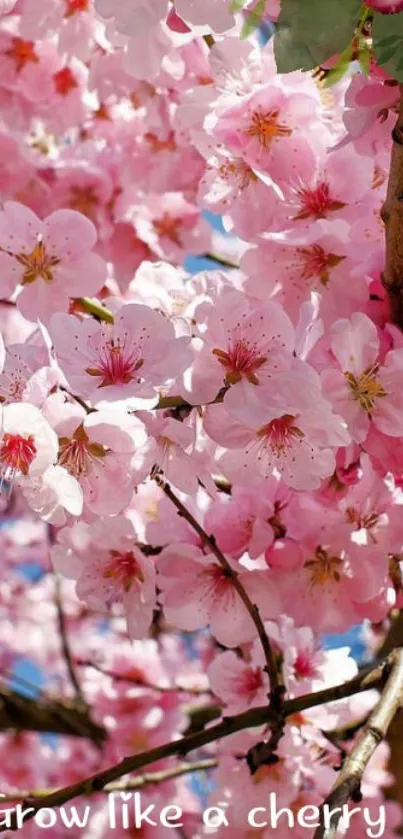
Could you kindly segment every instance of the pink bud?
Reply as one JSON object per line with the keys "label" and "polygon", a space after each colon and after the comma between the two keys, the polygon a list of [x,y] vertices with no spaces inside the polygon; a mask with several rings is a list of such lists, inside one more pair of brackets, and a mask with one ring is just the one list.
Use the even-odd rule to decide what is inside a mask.
{"label": "pink bud", "polygon": [[274,545],[265,551],[265,560],[269,567],[282,569],[282,571],[294,569],[302,566],[304,561],[304,557],[300,548],[294,540],[289,538],[274,541]]}
{"label": "pink bud", "polygon": [[394,14],[403,10],[403,0],[367,0],[366,5],[371,8],[383,14]]}

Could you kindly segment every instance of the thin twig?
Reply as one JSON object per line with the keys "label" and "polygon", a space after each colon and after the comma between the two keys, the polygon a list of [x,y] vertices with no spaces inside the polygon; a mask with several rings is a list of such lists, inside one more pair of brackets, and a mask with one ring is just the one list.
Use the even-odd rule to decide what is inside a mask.
{"label": "thin twig", "polygon": [[238,575],[218,546],[214,536],[209,536],[206,532],[172,490],[169,484],[156,474],[154,480],[177,509],[180,516],[184,518],[197,533],[205,546],[209,549],[224,570],[226,576],[231,579],[233,585],[249,614],[255,626],[264,654],[266,664],[265,668],[270,680],[270,686],[273,697],[278,698],[282,692],[275,657],[257,606],[251,600],[239,579]]}
{"label": "thin twig", "polygon": [[349,800],[359,801],[361,797],[361,784],[364,773],[369,761],[379,744],[386,736],[390,724],[396,714],[403,704],[403,649],[393,651],[390,657],[390,673],[379,701],[357,739],[350,753],[346,758],[336,782],[321,808],[321,824],[315,832],[314,839],[333,839],[343,812],[343,807],[348,804]]}
{"label": "thin twig", "polygon": [[[142,789],[147,786],[157,785],[169,780],[175,779],[188,774],[207,771],[217,766],[218,762],[216,758],[209,758],[200,761],[185,763],[173,768],[150,773],[146,773],[136,776],[125,781],[119,781],[106,785],[101,792],[108,794],[114,792],[121,792],[132,791]],[[1,804],[23,800],[27,803],[32,801],[44,799],[50,795],[54,795],[57,790],[53,789],[39,789],[31,791],[15,791],[14,793],[0,794],[0,802]]]}
{"label": "thin twig", "polygon": [[[67,787],[55,791],[36,802],[23,802],[32,808],[26,815],[24,821],[30,820],[41,807],[56,808],[81,795],[87,796],[103,790],[106,785],[115,781],[126,775],[165,758],[176,756],[185,757],[188,753],[242,730],[261,726],[275,722],[278,717],[268,705],[247,710],[236,716],[223,718],[220,722],[206,729],[154,748],[148,751],[125,758],[117,764]],[[286,719],[313,707],[344,698],[374,688],[378,688],[384,685],[389,660],[387,659],[375,667],[366,669],[348,682],[312,693],[284,701],[284,715]],[[0,823],[0,833],[8,829],[13,830],[19,829],[17,819],[13,818],[10,827]]]}
{"label": "thin twig", "polygon": [[81,297],[79,298],[74,298],[74,303],[77,309],[91,315],[99,320],[112,324],[114,323],[114,315],[110,310],[103,306],[101,302],[94,298]]}
{"label": "thin twig", "polygon": [[235,269],[239,269],[240,267],[239,263],[234,262],[227,258],[214,253],[207,253],[203,254],[202,258],[215,262],[226,268]]}
{"label": "thin twig", "polygon": [[83,707],[88,707],[78,679],[75,670],[69,644],[65,617],[63,609],[61,583],[59,576],[55,575],[55,601],[57,612],[58,625],[62,651],[68,673],[77,699]]}

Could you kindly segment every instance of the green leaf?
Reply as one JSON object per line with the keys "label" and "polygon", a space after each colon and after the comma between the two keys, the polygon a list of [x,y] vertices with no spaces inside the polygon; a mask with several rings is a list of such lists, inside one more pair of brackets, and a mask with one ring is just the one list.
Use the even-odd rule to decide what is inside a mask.
{"label": "green leaf", "polygon": [[352,41],[362,8],[361,0],[282,0],[280,14],[277,21],[274,42],[274,48],[278,71],[284,73],[300,69],[307,70],[322,64],[331,57],[346,50]]}
{"label": "green leaf", "polygon": [[399,36],[395,35],[391,35],[378,41],[377,43],[378,47],[386,47],[390,45],[395,44],[399,41]]}
{"label": "green leaf", "polygon": [[397,50],[397,46],[391,46],[388,48],[378,52],[377,57],[377,63],[380,65],[386,64],[395,54]]}
{"label": "green leaf", "polygon": [[325,86],[328,87],[334,84],[342,78],[348,70],[352,59],[352,48],[351,45],[341,53],[335,65],[332,66],[327,72],[324,82]]}
{"label": "green leaf", "polygon": [[258,2],[252,11],[248,11],[246,15],[244,23],[242,27],[240,35],[241,39],[245,39],[249,37],[261,23],[261,20],[264,13],[266,1],[264,0],[258,0]]}
{"label": "green leaf", "polygon": [[378,13],[374,13],[372,27],[373,48],[377,61],[392,77],[398,81],[403,82],[403,13],[399,13],[392,15],[385,15]]}

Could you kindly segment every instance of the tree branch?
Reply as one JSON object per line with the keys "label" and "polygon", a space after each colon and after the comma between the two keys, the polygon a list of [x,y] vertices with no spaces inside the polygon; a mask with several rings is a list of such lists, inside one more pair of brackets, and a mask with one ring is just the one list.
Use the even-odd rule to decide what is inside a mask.
{"label": "tree branch", "polygon": [[386,264],[382,280],[390,301],[392,320],[403,329],[403,187],[403,86],[399,86],[400,96],[398,119],[392,133],[393,144],[387,194],[386,199],[381,210],[381,217],[385,224],[386,238]]}
{"label": "tree branch", "polygon": [[[346,758],[336,783],[321,808],[322,816],[322,823],[315,832],[314,839],[332,839],[335,835],[342,813],[342,809],[350,800],[359,801],[361,797],[361,782],[368,763],[380,742],[385,738],[389,727],[394,717],[403,704],[403,648],[393,652],[389,659],[388,668],[390,673],[379,701],[357,739],[350,754]],[[324,815],[325,807],[331,813],[326,822]]]}
{"label": "tree branch", "polygon": [[[81,795],[90,795],[101,791],[109,784],[130,773],[163,759],[174,756],[183,757],[195,750],[242,730],[261,726],[276,722],[277,716],[268,705],[250,709],[236,716],[226,717],[211,727],[142,753],[127,757],[117,764],[90,777],[64,788],[57,790],[35,802],[24,802],[33,809],[26,816],[25,821],[30,820],[41,807],[58,807]],[[384,685],[388,669],[389,660],[387,659],[375,667],[367,668],[348,682],[312,693],[284,701],[284,715],[286,719],[315,706],[334,701],[374,688],[378,688]],[[19,828],[15,818],[10,828],[0,824],[0,833],[8,829],[15,830]]]}
{"label": "tree branch", "polygon": [[178,511],[179,515],[185,519],[200,537],[203,543],[212,553],[224,571],[226,576],[231,579],[233,585],[249,614],[255,626],[264,654],[266,664],[265,668],[269,677],[271,693],[279,711],[284,691],[280,683],[275,657],[257,606],[251,600],[239,579],[238,575],[219,548],[214,537],[210,537],[172,490],[168,483],[157,475],[153,478]]}
{"label": "tree branch", "polygon": [[[76,797],[83,795],[87,796],[101,791],[109,784],[130,773],[163,759],[174,756],[184,757],[190,752],[242,730],[276,722],[277,714],[267,705],[250,709],[236,716],[226,717],[211,727],[142,753],[127,757],[117,764],[90,777],[64,788],[54,791],[37,802],[23,802],[31,808],[24,821],[30,820],[41,807],[59,807]],[[383,686],[388,669],[389,659],[372,668],[366,668],[349,682],[288,700],[284,702],[284,718],[291,717],[308,709],[325,703],[338,700],[372,688]],[[0,833],[8,829],[15,830],[19,828],[15,817],[9,829],[6,825],[0,825]]]}
{"label": "tree branch", "polygon": [[[122,792],[138,790],[151,785],[157,785],[169,780],[175,779],[184,775],[205,771],[216,767],[218,764],[217,758],[209,758],[200,761],[185,763],[173,768],[151,773],[146,773],[134,777],[125,781],[119,781],[106,785],[102,791],[106,794],[114,792]],[[15,791],[14,793],[0,794],[0,804],[8,803],[23,800],[27,803],[37,800],[41,800],[55,794],[58,790],[50,789],[39,789],[32,791]]]}
{"label": "tree branch", "polygon": [[13,730],[18,732],[27,730],[39,732],[53,733],[79,737],[85,737],[91,739],[98,744],[102,743],[106,738],[106,731],[90,719],[87,709],[77,708],[76,704],[70,703],[62,703],[55,700],[49,700],[27,697],[8,689],[4,686],[0,686],[0,731]]}
{"label": "tree branch", "polygon": [[67,631],[66,622],[62,602],[61,579],[55,574],[55,601],[57,612],[58,625],[62,651],[69,677],[79,704],[84,708],[88,707],[76,674],[71,654]]}

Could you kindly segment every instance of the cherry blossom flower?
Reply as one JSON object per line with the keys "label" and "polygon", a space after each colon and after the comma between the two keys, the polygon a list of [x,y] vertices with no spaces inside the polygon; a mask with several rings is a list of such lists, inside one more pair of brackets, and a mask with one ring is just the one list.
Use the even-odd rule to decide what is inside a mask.
{"label": "cherry blossom flower", "polygon": [[249,398],[248,404],[231,405],[231,415],[220,405],[212,406],[207,409],[204,420],[204,428],[209,436],[228,450],[219,459],[219,465],[229,480],[237,481],[242,474],[242,482],[254,483],[262,478],[270,478],[274,472],[279,473],[286,484],[296,489],[317,489],[324,477],[330,477],[335,467],[335,451],[340,446],[347,445],[350,439],[344,424],[339,416],[332,413],[331,404],[323,398],[315,371],[302,364],[295,369],[273,378],[262,392],[262,400]]}
{"label": "cherry blossom flower", "polygon": [[[158,576],[158,586],[163,593],[162,597],[164,612],[168,621],[178,628],[188,631],[202,628],[209,624],[212,633],[219,643],[232,648],[253,638],[255,630],[251,617],[235,589],[231,580],[212,556],[201,556],[200,551],[188,545],[178,544],[164,549],[158,558],[157,566]],[[279,613],[280,605],[276,590],[264,572],[244,570],[239,575],[239,579],[249,595],[258,606],[263,617],[273,618]]]}
{"label": "cherry blossom flower", "polygon": [[152,197],[148,202],[143,202],[137,206],[129,206],[128,210],[124,211],[125,196],[121,200],[118,211],[118,215],[122,221],[132,220],[141,239],[161,258],[171,262],[181,264],[185,254],[201,254],[209,250],[211,241],[211,232],[207,223],[201,216],[199,209],[184,198],[181,193],[168,192],[164,195]]}
{"label": "cherry blossom flower", "polygon": [[99,519],[93,526],[82,522],[70,528],[64,528],[58,535],[58,543],[52,550],[52,561],[56,570],[76,581],[77,595],[92,608],[109,612],[116,603],[122,605],[131,639],[142,638],[146,633],[151,623],[155,601],[155,573],[152,561],[142,554],[141,550],[135,546],[136,534],[130,522],[123,517],[117,517],[112,520]]}
{"label": "cherry blossom flower", "polygon": [[[297,625],[308,625],[318,632],[340,632],[361,619],[366,615],[370,619],[381,620],[388,609],[387,586],[387,564],[382,548],[374,545],[350,543],[346,542],[346,528],[341,526],[324,528],[321,535],[322,542],[318,545],[307,539],[306,548],[306,559],[303,567],[298,570],[285,571],[277,570],[275,577],[284,605],[284,612],[293,617]],[[295,598],[296,586],[300,594],[297,602]],[[377,615],[373,611],[374,607],[376,598]]]}
{"label": "cherry blossom flower", "polygon": [[[79,483],[84,495],[84,509],[87,515],[117,515],[129,504],[133,491],[133,482],[131,468],[131,461],[135,452],[135,438],[141,445],[145,443],[141,423],[133,418],[129,423],[134,435],[129,432],[127,422],[125,431],[121,426],[124,422],[124,417],[113,411],[104,410],[88,414],[79,406],[66,403],[57,395],[49,397],[46,406],[46,415],[57,433],[59,439],[58,456],[58,464],[66,469]],[[111,494],[111,486],[115,488]]]}
{"label": "cherry blossom flower", "polygon": [[70,297],[80,296],[83,289],[83,277],[85,277],[85,292],[90,295],[98,292],[106,277],[106,266],[102,259],[90,251],[96,242],[96,231],[91,222],[79,213],[68,210],[58,210],[42,221],[26,207],[15,202],[6,202],[0,214],[0,245],[1,287],[3,295],[11,294],[18,285],[22,287],[18,299],[18,306],[23,315],[32,320],[39,318],[47,322],[53,312],[67,310]]}
{"label": "cherry blossom flower", "polygon": [[134,304],[122,305],[115,317],[113,325],[101,325],[93,320],[79,321],[73,316],[56,314],[52,320],[50,328],[58,361],[71,387],[96,406],[113,401],[125,401],[131,408],[152,407],[158,400],[158,390],[181,373],[192,362],[188,349],[189,337],[176,337],[173,324],[158,312],[146,306]]}
{"label": "cherry blossom flower", "polygon": [[225,713],[229,715],[239,713],[247,708],[264,704],[269,688],[268,678],[261,668],[240,659],[233,651],[227,651],[216,656],[208,670],[208,676],[211,688],[215,694],[225,703]]}
{"label": "cherry blossom flower", "polygon": [[[203,305],[200,320],[200,336],[203,343],[190,373],[191,382],[186,390],[186,396],[192,404],[201,404],[212,401],[223,387],[230,389],[225,398],[225,403],[230,412],[232,404],[247,400],[252,390],[254,398],[259,398],[260,387],[264,387],[274,373],[291,365],[295,339],[293,327],[283,310],[274,303],[269,302],[255,307],[239,292],[224,286],[221,294],[217,295],[210,306]],[[194,318],[198,320],[197,310]]]}
{"label": "cherry blossom flower", "polygon": [[308,140],[304,133],[314,121],[315,113],[317,105],[314,98],[302,92],[290,94],[278,81],[272,81],[269,85],[253,94],[219,116],[214,132],[215,138],[221,142],[234,154],[241,157],[251,168],[269,174],[274,179],[293,176],[297,164],[293,161],[298,159],[298,166],[304,167],[304,160],[310,160],[312,154]]}
{"label": "cherry blossom flower", "polygon": [[380,344],[375,325],[367,316],[359,312],[354,312],[349,319],[338,320],[333,326],[331,332],[331,349],[338,366],[333,369],[330,367],[321,374],[324,388],[336,411],[342,415],[346,421],[353,439],[358,443],[363,442],[372,422],[381,432],[398,438],[403,432],[403,398],[401,386],[401,372],[403,361],[403,351],[399,349],[388,351],[383,364],[379,354]]}
{"label": "cherry blossom flower", "polygon": [[164,474],[167,480],[183,492],[195,495],[201,482],[211,495],[215,495],[215,487],[211,475],[214,470],[214,459],[209,460],[206,453],[196,449],[197,433],[197,426],[188,422],[179,422],[171,417],[164,417],[161,413],[155,417],[150,413],[138,412],[138,416],[143,422],[150,436],[139,457],[141,461],[141,473],[157,473],[160,469]]}
{"label": "cherry blossom flower", "polygon": [[39,479],[34,478],[24,483],[23,492],[30,506],[43,520],[56,527],[64,526],[67,522],[68,515],[79,518],[83,510],[83,493],[79,482],[64,468],[56,464],[55,466],[49,466]]}
{"label": "cherry blossom flower", "polygon": [[5,482],[13,484],[15,480],[22,480],[41,476],[47,468],[56,462],[57,456],[57,436],[38,408],[26,403],[16,402],[1,408],[0,461],[1,485]]}

